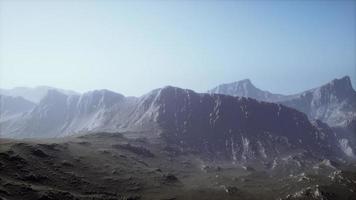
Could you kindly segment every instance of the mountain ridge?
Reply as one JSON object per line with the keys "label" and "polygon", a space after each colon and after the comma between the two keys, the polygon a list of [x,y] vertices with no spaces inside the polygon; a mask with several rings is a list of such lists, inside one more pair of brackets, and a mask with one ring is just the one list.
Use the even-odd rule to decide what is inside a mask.
{"label": "mountain ridge", "polygon": [[230,83],[222,84],[214,88],[207,91],[207,93],[213,93],[229,95],[234,96],[248,97],[256,99],[263,101],[273,102],[280,101],[287,97],[286,95],[279,94],[275,94],[268,91],[258,89],[257,87],[253,85],[250,79],[242,79],[244,80],[237,81]]}
{"label": "mountain ridge", "polygon": [[[323,121],[332,126],[344,126],[346,121],[353,118],[356,114],[356,92],[352,86],[351,80],[349,76],[343,76],[345,77],[335,79],[318,87],[295,94],[287,95],[274,94],[267,91],[260,90],[254,86],[248,78],[241,81],[234,82],[230,84],[222,84],[220,88],[218,86],[211,90],[209,90],[209,93],[222,93],[234,96],[243,96],[258,99],[256,100],[279,103],[287,106],[292,107],[307,114],[310,119],[318,119]],[[252,87],[252,92],[242,90],[240,88],[249,89],[243,85],[247,83],[251,89]],[[256,95],[256,90],[257,92],[260,95]]]}
{"label": "mountain ridge", "polygon": [[39,103],[40,100],[46,95],[49,90],[57,90],[65,94],[70,95],[75,95],[80,94],[76,92],[71,90],[66,90],[58,88],[47,86],[38,86],[36,87],[17,87],[10,89],[1,89],[0,87],[0,94],[7,96],[19,97],[23,97],[25,99],[34,103]]}
{"label": "mountain ridge", "polygon": [[178,146],[183,151],[198,151],[215,158],[221,157],[238,162],[245,160],[256,160],[271,159],[283,152],[297,151],[322,152],[324,156],[339,156],[343,153],[337,148],[338,144],[333,132],[314,124],[310,123],[306,115],[294,109],[278,104],[258,101],[252,98],[234,97],[228,95],[197,93],[192,90],[167,86],[152,91],[138,98],[127,98],[122,95],[105,90],[89,92],[78,96],[73,95],[69,96],[54,90],[49,92],[32,111],[18,118],[2,123],[2,136],[19,138],[30,137],[55,137],[81,134],[86,132],[101,131],[122,131],[140,133],[135,137],[163,138],[170,143]]}

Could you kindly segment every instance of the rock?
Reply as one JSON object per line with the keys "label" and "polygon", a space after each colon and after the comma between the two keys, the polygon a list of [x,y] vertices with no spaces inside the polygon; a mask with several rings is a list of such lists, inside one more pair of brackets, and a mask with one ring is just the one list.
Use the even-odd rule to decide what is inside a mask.
{"label": "rock", "polygon": [[48,150],[57,151],[59,151],[58,147],[59,149],[59,144],[53,143],[49,144],[38,144],[37,146],[44,148]]}
{"label": "rock", "polygon": [[139,186],[131,186],[133,187],[129,187],[127,190],[127,191],[134,192],[140,191],[142,188]]}
{"label": "rock", "polygon": [[62,166],[72,167],[74,165],[72,163],[66,160],[63,160],[61,163]]}
{"label": "rock", "polygon": [[119,174],[119,170],[115,169],[113,169],[111,173],[114,174]]}
{"label": "rock", "polygon": [[85,141],[81,141],[77,143],[84,146],[89,146],[92,144],[89,142]]}
{"label": "rock", "polygon": [[128,143],[129,144],[116,144],[112,145],[113,148],[120,149],[124,149],[136,154],[141,155],[147,157],[154,157],[154,154],[152,152],[145,148],[141,146],[135,146]]}
{"label": "rock", "polygon": [[56,200],[61,199],[70,200],[74,200],[78,198],[75,198],[72,194],[68,192],[52,191],[48,191],[41,195],[41,197],[37,200]]}
{"label": "rock", "polygon": [[155,168],[154,170],[153,168],[153,171],[157,172],[161,172],[163,171],[159,168]]}
{"label": "rock", "polygon": [[165,175],[164,174],[164,179],[169,182],[177,182],[178,180],[178,178],[174,175],[169,173]]}
{"label": "rock", "polygon": [[131,196],[123,198],[126,200],[140,200],[141,198],[141,196],[139,195],[133,195]]}
{"label": "rock", "polygon": [[30,173],[22,177],[21,179],[25,181],[40,182],[46,179],[49,179],[47,178],[49,177],[38,174],[35,174],[31,172]]}
{"label": "rock", "polygon": [[243,166],[242,168],[247,171],[251,172],[256,171],[253,167],[249,166]]}
{"label": "rock", "polygon": [[226,193],[230,194],[234,194],[238,192],[238,188],[234,186],[226,186],[224,185],[223,187]]}
{"label": "rock", "polygon": [[32,151],[32,154],[38,157],[43,158],[49,157],[49,155],[44,152],[43,151],[39,149],[36,149]]}

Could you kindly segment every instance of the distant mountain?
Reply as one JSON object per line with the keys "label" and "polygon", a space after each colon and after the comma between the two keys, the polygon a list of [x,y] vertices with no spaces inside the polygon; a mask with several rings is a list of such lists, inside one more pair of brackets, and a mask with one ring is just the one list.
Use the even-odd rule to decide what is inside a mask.
{"label": "distant mountain", "polygon": [[272,102],[280,101],[286,99],[285,95],[278,94],[274,94],[270,92],[261,90],[257,88],[253,85],[249,79],[245,79],[240,81],[220,85],[210,90],[208,90],[208,93],[213,94],[223,94],[232,96],[247,97],[256,99],[261,101]]}
{"label": "distant mountain", "polygon": [[115,107],[126,103],[124,96],[107,90],[101,90],[89,92],[82,95],[66,95],[56,90],[49,90],[46,96],[36,105],[32,111],[22,116],[15,120],[12,120],[2,124],[4,133],[5,132],[11,137],[55,137],[68,135],[84,131],[93,130],[99,127],[103,129],[107,126],[104,126],[109,122],[117,109]]}
{"label": "distant mountain", "polygon": [[345,126],[348,121],[356,117],[356,92],[353,88],[349,77],[345,76],[345,77],[339,79],[335,79],[329,83],[317,88],[306,91],[296,95],[290,96],[289,100],[279,102],[285,105],[296,109],[301,111],[307,114],[309,118],[322,120],[331,126]]}
{"label": "distant mountain", "polygon": [[84,133],[92,131],[129,131],[141,134],[140,137],[152,137],[163,138],[183,151],[190,150],[202,152],[210,157],[225,158],[236,160],[271,159],[278,155],[298,152],[302,153],[307,151],[312,155],[326,156],[339,155],[339,146],[334,134],[330,129],[310,123],[306,115],[295,110],[281,105],[257,101],[253,99],[213,94],[201,94],[188,90],[171,87],[166,87],[161,89],[157,89],[139,98],[131,98],[106,90],[95,91],[79,95],[68,96],[52,89],[32,111],[16,119],[1,124],[4,137],[54,137]]}
{"label": "distant mountain", "polygon": [[221,85],[209,91],[209,93],[213,93],[224,94],[234,96],[240,96],[253,98],[261,101],[281,103],[282,104],[296,109],[305,113],[311,119],[318,119],[332,126],[345,126],[347,121],[354,118],[356,115],[356,93],[351,84],[350,78],[346,76],[340,79],[335,79],[328,83],[317,88],[293,95],[287,95],[273,94],[267,91],[261,90],[252,85],[252,84],[248,79],[228,84]]}
{"label": "distant mountain", "polygon": [[35,107],[35,104],[21,97],[14,97],[2,95],[0,95],[0,121],[8,120],[10,118],[14,117],[18,115],[29,111]]}
{"label": "distant mountain", "polygon": [[0,89],[0,94],[8,96],[17,97],[22,97],[27,100],[37,103],[46,95],[49,90],[57,90],[65,94],[70,95],[76,95],[79,93],[69,90],[65,90],[51,87],[45,86],[39,86],[34,88],[26,87],[18,87],[11,89]]}

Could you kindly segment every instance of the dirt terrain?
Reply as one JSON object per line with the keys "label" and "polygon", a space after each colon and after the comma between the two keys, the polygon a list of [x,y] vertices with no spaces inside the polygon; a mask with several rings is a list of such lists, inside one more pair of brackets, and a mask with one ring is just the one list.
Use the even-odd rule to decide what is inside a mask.
{"label": "dirt terrain", "polygon": [[169,145],[158,139],[156,141],[144,139],[129,139],[118,133],[97,133],[84,136],[42,140],[16,140],[0,139],[0,199],[4,200],[27,199],[25,200],[86,199],[106,200],[113,199],[124,200],[153,199],[169,200],[178,199],[210,199],[214,200],[223,199],[319,199],[356,199],[356,166],[351,164],[341,164],[323,160],[312,168],[301,165],[296,167],[288,162],[284,163],[265,163],[265,165],[249,163],[243,163],[235,164],[230,161],[218,161],[208,160],[195,152],[182,152],[178,147]]}

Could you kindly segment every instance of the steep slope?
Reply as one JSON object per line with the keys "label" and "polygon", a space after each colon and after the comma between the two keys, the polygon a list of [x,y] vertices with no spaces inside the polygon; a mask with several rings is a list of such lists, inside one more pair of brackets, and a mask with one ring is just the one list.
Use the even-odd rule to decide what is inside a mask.
{"label": "steep slope", "polygon": [[322,120],[331,126],[345,126],[348,120],[355,118],[356,114],[356,93],[353,88],[349,77],[346,76],[340,79],[335,79],[329,83],[317,88],[306,91],[297,95],[293,95],[289,100],[279,102],[285,105],[296,109],[301,111],[307,114],[309,118]]}
{"label": "steep slope", "polygon": [[32,88],[28,87],[18,87],[11,89],[0,89],[0,94],[8,96],[17,97],[22,97],[25,99],[35,103],[39,103],[42,98],[46,96],[47,92],[50,90],[56,90],[64,94],[69,95],[78,95],[78,93],[70,90],[64,90],[62,89],[45,86],[40,86]]}
{"label": "steep slope", "polygon": [[232,83],[222,84],[210,90],[208,90],[208,93],[215,94],[223,94],[232,96],[247,97],[256,99],[262,101],[273,102],[280,101],[286,98],[286,96],[284,95],[269,93],[271,92],[261,90],[257,88],[253,85],[249,79],[246,79]]}
{"label": "steep slope", "polygon": [[54,137],[84,133],[92,131],[129,131],[137,133],[131,137],[163,138],[170,144],[176,145],[180,151],[197,151],[210,158],[228,159],[233,161],[260,160],[269,160],[282,155],[290,155],[290,153],[302,154],[307,152],[310,156],[325,157],[332,157],[339,154],[338,143],[333,133],[330,129],[311,124],[306,115],[293,109],[281,105],[257,101],[253,99],[213,94],[201,94],[188,90],[171,87],[164,88],[155,90],[139,98],[126,98],[121,95],[106,90],[90,92],[79,96],[67,96],[57,91],[50,91],[46,97],[29,113],[9,123],[2,124],[5,136],[22,138],[27,137]]}
{"label": "steep slope", "polygon": [[35,104],[21,97],[12,97],[10,96],[0,95],[0,121],[2,121],[19,114],[30,111],[33,107],[34,109]]}
{"label": "steep slope", "polygon": [[248,79],[228,84],[223,84],[209,91],[211,93],[224,94],[234,96],[248,97],[256,99],[260,101],[273,102],[280,103],[289,107],[291,107],[303,112],[311,119],[317,119],[326,123],[330,126],[345,126],[348,120],[353,119],[356,115],[356,93],[352,86],[350,78],[347,76],[339,79],[335,79],[325,85],[293,95],[285,95],[273,94],[267,91],[260,90],[253,85]]}
{"label": "steep slope", "polygon": [[105,130],[107,124],[112,118],[113,113],[117,110],[115,106],[126,103],[126,99],[121,95],[107,90],[94,91],[86,93],[82,95],[74,95],[68,96],[55,90],[49,90],[47,94],[32,111],[11,121],[1,124],[3,128],[3,136],[20,138],[27,137],[55,137],[87,131],[93,130],[99,127]]}
{"label": "steep slope", "polygon": [[159,113],[155,120],[162,129],[162,136],[166,138],[170,143],[174,143],[183,149],[191,149],[206,153],[209,157],[226,158],[236,161],[260,159],[258,160],[269,159],[283,155],[283,153],[289,154],[294,151],[299,153],[306,152],[323,157],[324,156],[335,155],[337,148],[332,148],[338,146],[335,136],[331,130],[324,127],[319,127],[310,123],[306,115],[293,109],[280,105],[271,103],[259,102],[253,99],[220,95],[199,94],[189,90],[185,90],[171,87],[167,87],[157,92],[156,102],[152,103],[158,107]]}

